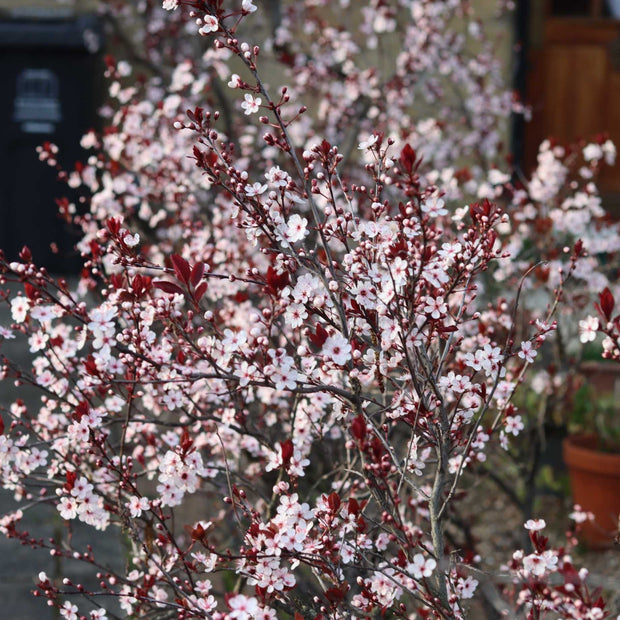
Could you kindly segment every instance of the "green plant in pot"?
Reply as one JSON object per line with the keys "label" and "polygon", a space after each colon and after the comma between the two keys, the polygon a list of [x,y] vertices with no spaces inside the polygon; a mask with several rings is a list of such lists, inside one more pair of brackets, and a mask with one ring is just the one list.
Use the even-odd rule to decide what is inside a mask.
{"label": "green plant in pot", "polygon": [[[611,391],[599,392],[596,387],[596,378],[592,383],[589,374],[584,374],[584,382],[574,395],[574,406],[568,421],[568,430],[571,435],[584,435],[593,437],[596,441],[596,446],[599,451],[611,454],[620,452],[620,400],[616,397],[616,393]],[[620,365],[618,369],[618,379],[620,382]]]}
{"label": "green plant in pot", "polygon": [[600,317],[591,316],[582,322],[582,342],[586,338],[593,339],[597,331],[605,333],[602,356],[608,362],[588,363],[582,365],[583,385],[576,391],[569,423],[569,436],[565,439],[563,449],[564,459],[569,472],[574,500],[583,510],[594,513],[595,521],[583,523],[583,539],[591,548],[604,548],[611,545],[617,533],[618,516],[620,512],[620,420],[620,350],[617,343],[620,332],[620,315],[613,317],[615,300],[607,287],[599,296],[599,303],[595,305]]}

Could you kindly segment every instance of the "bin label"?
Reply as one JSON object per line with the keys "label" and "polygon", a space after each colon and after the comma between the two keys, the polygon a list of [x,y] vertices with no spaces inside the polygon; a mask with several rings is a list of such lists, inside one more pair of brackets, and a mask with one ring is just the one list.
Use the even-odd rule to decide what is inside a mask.
{"label": "bin label", "polygon": [[14,102],[13,120],[21,125],[22,132],[31,133],[52,133],[55,128],[55,123],[59,122],[62,118],[59,94],[59,79],[50,69],[39,69],[29,68],[20,72],[17,78],[16,95]]}

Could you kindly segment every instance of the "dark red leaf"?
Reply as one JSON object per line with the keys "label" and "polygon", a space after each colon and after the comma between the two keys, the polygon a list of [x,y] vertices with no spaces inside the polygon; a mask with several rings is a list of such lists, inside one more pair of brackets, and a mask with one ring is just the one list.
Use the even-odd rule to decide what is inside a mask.
{"label": "dark red leaf", "polygon": [[464,184],[468,181],[470,181],[473,177],[471,170],[467,167],[463,167],[455,171],[454,176],[458,181]]}
{"label": "dark red leaf", "polygon": [[356,440],[361,441],[366,437],[367,432],[366,423],[362,415],[357,415],[354,419],[351,424],[351,434]]}
{"label": "dark red leaf", "polygon": [[344,600],[345,596],[349,589],[349,585],[346,581],[338,586],[336,586],[329,588],[325,591],[325,596],[328,601],[333,604],[337,604],[342,602]]}
{"label": "dark red leaf", "polygon": [[364,316],[365,314],[362,310],[362,309],[356,300],[352,298],[347,299],[351,309],[351,310],[355,315]]}
{"label": "dark red leaf", "polygon": [[94,376],[98,375],[99,373],[94,357],[91,355],[89,355],[84,362],[84,366],[86,371],[89,375]]}
{"label": "dark red leaf", "polygon": [[337,512],[341,504],[341,500],[339,496],[336,492],[332,492],[328,497],[327,502],[329,507],[332,512]]}
{"label": "dark red leaf", "polygon": [[414,149],[407,143],[403,148],[401,152],[399,160],[403,171],[407,173],[411,173],[415,164],[416,158],[416,154]]}
{"label": "dark red leaf", "polygon": [[24,283],[24,290],[28,299],[32,301],[37,299],[40,296],[38,291],[35,288],[35,287],[28,283]]}
{"label": "dark red leaf", "polygon": [[207,282],[203,280],[196,288],[194,292],[194,299],[196,303],[200,302],[200,301],[206,292],[208,287]]}
{"label": "dark red leaf", "polygon": [[308,333],[308,338],[313,345],[318,349],[322,348],[328,336],[328,332],[324,329],[320,323],[317,323],[315,333]]}
{"label": "dark red leaf", "polygon": [[574,248],[574,252],[575,256],[580,256],[582,255],[584,251],[583,242],[580,238],[575,243]]}
{"label": "dark red leaf", "polygon": [[[215,151],[211,150],[203,154],[203,158],[205,163],[206,163],[207,167],[213,169],[218,161],[218,157]],[[212,171],[215,173],[217,171]]]}
{"label": "dark red leaf", "polygon": [[181,449],[183,454],[187,454],[193,446],[193,440],[187,430],[184,430],[181,437],[180,444]]}
{"label": "dark red leaf", "polygon": [[190,526],[190,535],[193,541],[202,541],[206,539],[206,535],[207,531],[199,522],[195,527],[191,528]]}
{"label": "dark red leaf", "polygon": [[354,498],[349,498],[347,506],[347,510],[350,515],[358,516],[360,512],[361,508],[359,502]]}
{"label": "dark red leaf", "polygon": [[124,288],[124,285],[123,274],[111,274],[110,276],[110,280],[111,284],[115,289],[119,289]]}
{"label": "dark red leaf", "polygon": [[607,286],[599,295],[600,309],[605,318],[609,321],[611,320],[611,316],[614,309],[615,303],[614,297]]}
{"label": "dark red leaf", "polygon": [[437,329],[440,334],[451,333],[457,331],[457,327],[453,325],[444,325],[437,323],[436,326]]}
{"label": "dark red leaf", "polygon": [[106,225],[109,231],[112,235],[118,235],[120,228],[121,224],[120,221],[115,218],[110,218],[106,221]]}
{"label": "dark red leaf", "polygon": [[404,238],[400,238],[397,243],[395,243],[389,248],[390,256],[397,257],[406,258],[409,253],[409,249],[406,241]]}
{"label": "dark red leaf", "polygon": [[362,534],[366,532],[368,528],[368,524],[364,518],[360,516],[358,519],[357,524],[356,531],[360,534]]}
{"label": "dark red leaf", "polygon": [[31,262],[32,260],[32,255],[30,250],[25,244],[22,249],[19,253],[19,258],[23,261],[27,263]]}
{"label": "dark red leaf", "polygon": [[77,406],[75,410],[73,415],[74,419],[78,421],[82,419],[86,415],[88,415],[90,409],[88,403],[85,401],[81,401]]}
{"label": "dark red leaf", "polygon": [[322,154],[327,155],[331,149],[331,145],[327,140],[323,139],[319,148]]}
{"label": "dark red leaf", "polygon": [[0,416],[0,435],[3,435],[5,430],[5,424],[3,419],[1,415]]}
{"label": "dark red leaf", "polygon": [[137,274],[134,278],[132,282],[132,290],[134,294],[138,295],[142,293],[144,289],[144,280],[141,274]]}
{"label": "dark red leaf", "polygon": [[170,294],[184,294],[183,290],[177,285],[173,283],[165,281],[154,281],[153,286],[158,289]]}
{"label": "dark red leaf", "polygon": [[203,262],[198,262],[193,268],[191,272],[191,277],[190,279],[192,286],[197,287],[201,280],[204,274],[205,266]]}
{"label": "dark red leaf", "polygon": [[[180,607],[186,609],[188,608],[188,602],[186,599],[176,598],[175,597],[174,602]],[[158,539],[163,544],[167,544],[166,538],[159,534]],[[148,593],[148,590],[143,590],[142,594],[138,588],[138,594],[139,592],[141,597],[147,597]]]}
{"label": "dark red leaf", "polygon": [[77,479],[77,473],[73,471],[67,471],[66,474],[66,482],[64,485],[64,489],[67,491],[71,491],[74,487],[75,483]]}
{"label": "dark red leaf", "polygon": [[535,269],[534,274],[537,280],[544,283],[548,282],[551,272],[550,267],[545,265],[540,265]]}
{"label": "dark red leaf", "polygon": [[285,271],[280,274],[272,267],[270,266],[267,271],[266,276],[267,289],[269,293],[275,294],[289,284],[289,275],[287,271]]}
{"label": "dark red leaf", "polygon": [[288,466],[293,455],[294,451],[294,446],[291,440],[287,440],[281,443],[281,448],[282,458],[284,466]]}
{"label": "dark red leaf", "polygon": [[[201,107],[196,107],[193,113],[193,120],[199,123],[201,123],[203,119],[203,108]],[[188,111],[188,117],[189,115],[189,109]]]}
{"label": "dark red leaf", "polygon": [[193,149],[193,153],[194,157],[196,160],[196,166],[201,167],[199,168],[204,168],[204,156],[202,151],[196,146],[194,146]]}
{"label": "dark red leaf", "polygon": [[183,258],[176,254],[171,255],[171,260],[176,274],[178,278],[186,284],[188,284],[190,280],[191,274],[191,269],[189,263]]}

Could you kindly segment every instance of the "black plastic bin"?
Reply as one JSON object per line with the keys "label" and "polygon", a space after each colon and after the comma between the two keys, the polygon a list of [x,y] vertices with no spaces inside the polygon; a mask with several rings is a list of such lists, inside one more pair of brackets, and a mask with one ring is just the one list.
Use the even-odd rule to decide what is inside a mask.
{"label": "black plastic bin", "polygon": [[[73,169],[75,161],[84,159],[84,153],[79,145],[81,136],[89,129],[97,126],[97,109],[100,104],[102,88],[102,36],[99,21],[95,16],[86,15],[72,18],[52,19],[12,19],[0,21],[0,117],[2,121],[0,132],[0,248],[13,260],[24,245],[28,245],[36,263],[55,273],[70,273],[78,270],[80,264],[74,249],[77,236],[59,217],[55,199],[64,196],[76,199],[67,186],[57,180],[56,172],[38,159],[36,147],[46,141],[56,143],[60,150],[58,161],[67,169]],[[56,244],[58,251],[52,251],[51,244]]]}

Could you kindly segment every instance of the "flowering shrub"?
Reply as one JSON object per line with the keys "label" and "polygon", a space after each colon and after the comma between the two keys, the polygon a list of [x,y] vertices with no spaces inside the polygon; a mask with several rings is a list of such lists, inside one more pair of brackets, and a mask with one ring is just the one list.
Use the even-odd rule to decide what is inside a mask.
{"label": "flowering shrub", "polygon": [[[506,263],[494,274],[497,280],[505,283],[516,282],[525,269],[534,268],[534,274],[524,282],[524,307],[531,318],[537,318],[553,300],[558,286],[562,286],[562,303],[558,310],[558,328],[552,348],[548,348],[545,359],[533,377],[532,388],[538,393],[542,409],[550,416],[558,406],[569,412],[575,386],[572,378],[583,358],[583,345],[594,340],[595,327],[591,318],[587,319],[599,291],[606,287],[615,287],[618,273],[617,253],[620,248],[620,238],[617,224],[613,223],[603,208],[594,180],[602,165],[615,163],[615,146],[601,135],[596,142],[566,147],[545,142],[540,147],[538,165],[529,183],[505,184],[497,191],[509,192],[512,208],[507,243],[514,260]],[[579,240],[584,254],[571,271],[569,249]],[[562,282],[570,271],[571,275],[568,285]]]}
{"label": "flowering shrub", "polygon": [[[34,358],[26,370],[3,357],[3,377],[40,389],[41,403],[9,405],[0,438],[3,485],[21,499],[50,503],[66,523],[78,521],[108,534],[120,527],[130,549],[125,573],[100,565],[91,552],[31,538],[21,527],[22,510],[3,517],[2,533],[97,567],[100,591],[39,574],[37,591],[67,619],[118,617],[117,600],[125,616],[163,618],[462,618],[476,593],[500,592],[504,604],[530,617],[603,618],[604,602],[586,586],[587,572],[573,568],[568,546],[555,549],[540,532],[545,522],[527,521],[532,549],[515,551],[498,580],[477,569],[475,549],[461,550],[448,530],[456,522],[463,480],[495,444],[506,447],[523,426],[511,399],[539,348],[557,330],[554,316],[569,276],[578,274],[589,240],[571,242],[563,271],[554,266],[551,298],[525,328],[518,322],[521,292],[528,289],[527,262],[526,231],[540,220],[535,205],[549,205],[565,188],[560,151],[543,148],[540,168],[525,192],[500,171],[501,120],[519,106],[501,84],[501,71],[467,2],[359,2],[359,29],[351,31],[348,1],[275,3],[267,24],[253,2],[164,0],[163,7],[142,6],[149,27],[140,32],[141,62],[157,74],[137,81],[130,63],[108,59],[110,124],[101,137],[89,132],[82,145],[93,150],[85,165],[59,173],[72,187],[90,190],[87,213],[61,199],[60,214],[82,226],[81,252],[86,262],[76,291],[38,267],[26,247],[17,261],[0,263],[13,323],[2,328],[2,338],[21,338]],[[263,78],[262,51],[278,60],[291,86],[274,89]],[[557,208],[595,210],[594,188],[579,199],[573,185],[572,203]],[[191,495],[203,497],[203,512],[186,521],[184,506]],[[261,46],[243,41],[254,26],[272,31]],[[387,44],[406,40],[384,74]],[[57,168],[55,145],[41,146],[40,159]],[[499,301],[492,288],[519,273]],[[106,9],[127,16],[133,6],[115,1]],[[514,208],[497,206],[506,191]],[[87,593],[95,608],[72,598]],[[597,161],[612,150],[605,142]]]}
{"label": "flowering shrub", "polygon": [[[512,258],[495,270],[490,290],[508,301],[515,300],[511,290],[516,290],[521,281],[520,310],[515,322],[516,338],[522,339],[532,321],[540,321],[558,299],[554,337],[544,343],[527,341],[520,355],[529,368],[521,377],[524,384],[511,405],[517,407],[504,431],[513,438],[505,450],[487,451],[489,459],[478,467],[522,514],[524,521],[533,517],[539,490],[559,485],[555,478],[562,465],[549,458],[549,445],[565,434],[568,427],[574,427],[584,397],[582,363],[595,353],[600,359],[600,353],[592,343],[596,336],[597,318],[589,316],[599,290],[604,287],[617,288],[619,234],[617,226],[604,210],[594,181],[602,165],[614,163],[615,147],[603,136],[598,136],[595,141],[566,147],[546,141],[540,147],[537,167],[528,183],[520,176],[510,176],[495,169],[488,173],[489,182],[480,186],[479,193],[506,203],[511,222],[499,229]],[[580,258],[574,262],[573,247],[579,247]],[[524,280],[520,280],[525,272],[531,274]]]}
{"label": "flowering shrub", "polygon": [[598,301],[595,306],[598,316],[589,315],[580,322],[581,341],[585,343],[595,340],[598,331],[604,335],[602,357],[608,359],[615,361],[620,361],[620,315],[615,315],[615,308],[616,304],[614,296],[609,288],[605,287],[599,294]]}

